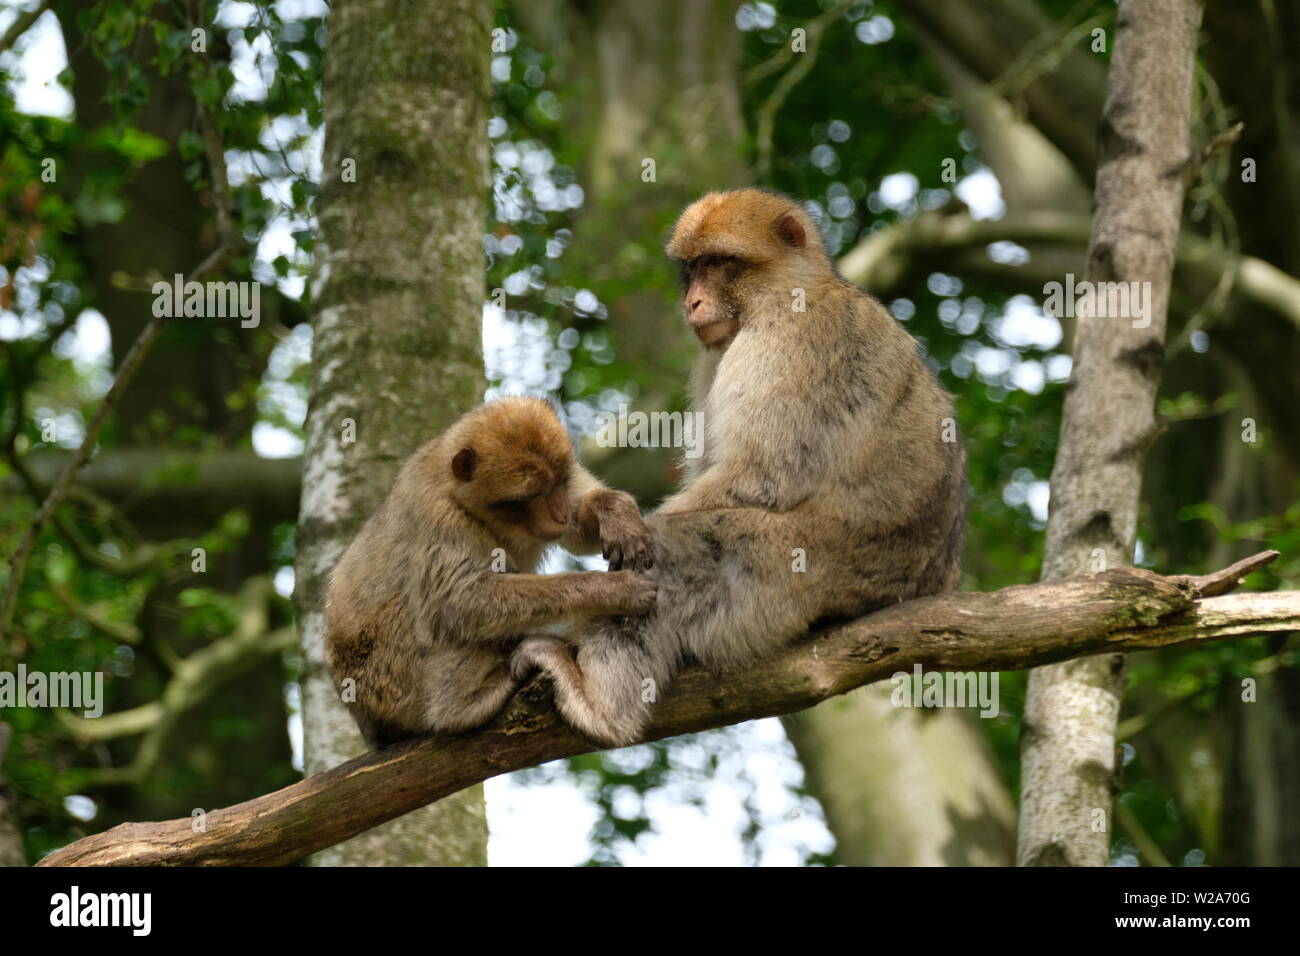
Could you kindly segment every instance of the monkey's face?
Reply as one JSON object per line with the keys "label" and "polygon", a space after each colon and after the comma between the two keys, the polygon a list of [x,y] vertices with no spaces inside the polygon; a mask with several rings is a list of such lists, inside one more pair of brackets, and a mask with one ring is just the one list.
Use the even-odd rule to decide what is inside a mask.
{"label": "monkey's face", "polygon": [[524,528],[529,536],[542,541],[554,541],[561,537],[569,527],[571,519],[567,478],[559,479],[547,476],[538,480],[539,492],[519,498],[507,498],[497,503],[496,507],[502,514],[505,521],[516,528]]}
{"label": "monkey's face", "polygon": [[680,263],[683,308],[686,320],[702,344],[707,347],[722,346],[730,342],[739,330],[742,318],[741,299],[741,281],[747,270],[746,262],[736,256],[717,254],[706,254]]}
{"label": "monkey's face", "polygon": [[502,539],[554,541],[567,531],[572,520],[569,489],[573,456],[572,442],[552,409],[542,401],[528,399],[504,399],[484,407],[480,418],[463,436],[451,463],[457,501]]}
{"label": "monkey's face", "polygon": [[758,190],[744,189],[707,195],[684,210],[664,251],[680,265],[683,309],[688,322],[703,346],[725,348],[764,303],[789,303],[792,290],[823,279],[831,268],[808,215],[790,200]]}
{"label": "monkey's face", "polygon": [[453,460],[452,469],[461,486],[458,497],[465,509],[482,521],[499,537],[512,540],[529,539],[551,542],[559,538],[568,530],[572,519],[567,468],[561,470],[539,456],[522,449],[514,449],[507,461],[484,459],[471,445],[459,451]]}

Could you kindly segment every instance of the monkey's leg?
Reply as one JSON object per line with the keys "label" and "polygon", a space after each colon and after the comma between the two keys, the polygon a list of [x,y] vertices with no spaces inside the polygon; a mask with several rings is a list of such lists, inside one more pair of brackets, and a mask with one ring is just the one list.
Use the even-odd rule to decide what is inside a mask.
{"label": "monkey's leg", "polygon": [[587,736],[608,745],[625,745],[639,740],[654,703],[665,690],[684,653],[715,669],[746,665],[775,652],[804,631],[817,616],[827,581],[793,570],[792,550],[809,539],[801,518],[752,508],[654,515],[650,520],[660,595],[655,609],[643,617],[624,617],[597,622],[590,632],[578,639],[576,661],[563,641],[527,639],[516,652],[516,668],[541,667],[555,682],[557,705],[566,721]]}
{"label": "monkey's leg", "polygon": [[765,573],[767,565],[780,563],[775,556],[788,554],[789,521],[757,509],[651,516],[650,523],[661,600],[645,617],[625,617],[599,621],[577,641],[576,662],[563,644],[526,650],[555,679],[557,707],[568,722],[587,736],[608,745],[625,745],[639,740],[659,696],[665,692],[685,648],[710,666],[755,659],[773,630],[794,628],[790,597],[781,592],[782,580]]}
{"label": "monkey's leg", "polygon": [[478,688],[454,702],[444,699],[432,702],[428,711],[429,721],[433,729],[455,732],[473,729],[487,723],[498,713],[520,685],[507,663],[503,662],[493,668],[484,678]]}
{"label": "monkey's leg", "polygon": [[634,625],[609,620],[600,624],[596,632],[582,639],[576,662],[568,644],[552,636],[527,637],[516,650],[511,665],[516,676],[523,676],[536,667],[552,680],[557,707],[567,723],[589,738],[606,746],[623,746],[636,742],[650,714],[650,707],[671,676],[669,662],[647,651]]}

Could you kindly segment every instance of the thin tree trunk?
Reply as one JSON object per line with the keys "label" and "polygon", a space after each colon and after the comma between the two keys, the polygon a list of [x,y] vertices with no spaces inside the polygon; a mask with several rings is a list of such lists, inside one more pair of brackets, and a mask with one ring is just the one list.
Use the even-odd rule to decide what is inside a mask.
{"label": "thin tree trunk", "polygon": [[[1144,452],[1154,433],[1154,403],[1160,380],[1168,299],[1189,154],[1189,116],[1194,56],[1202,8],[1197,0],[1124,0],[1119,9],[1106,101],[1099,133],[1095,207],[1087,280],[1148,283],[1149,324],[1116,316],[1078,318],[1072,372],[1063,411],[1060,447],[1051,478],[1052,497],[1042,578],[1048,580],[1129,563],[1134,548]],[[1115,728],[1124,686],[1124,658],[1114,654],[1040,667],[1030,675],[1021,743],[1022,777],[1017,862],[1022,865],[1105,865],[1109,859],[1115,762]]]}
{"label": "thin tree trunk", "polygon": [[1007,866],[1014,858],[1015,812],[1005,785],[1000,778],[989,747],[974,719],[959,711],[896,707],[891,703],[892,685],[876,685],[860,689],[781,719],[806,771],[808,790],[820,801],[836,842],[839,862],[856,866]]}
{"label": "thin tree trunk", "polygon": [[[433,13],[419,5],[363,0],[336,0],[331,9],[323,91],[326,127],[313,298],[313,366],[298,536],[296,600],[303,647],[303,698],[306,772],[316,775],[363,751],[361,738],[334,690],[323,656],[323,594],[329,572],[356,531],[381,500],[403,458],[482,397],[481,320],[485,266],[482,241],[487,183],[491,6],[487,0],[447,0]],[[486,824],[481,786],[475,786],[321,853],[314,862],[338,865],[485,864]]]}

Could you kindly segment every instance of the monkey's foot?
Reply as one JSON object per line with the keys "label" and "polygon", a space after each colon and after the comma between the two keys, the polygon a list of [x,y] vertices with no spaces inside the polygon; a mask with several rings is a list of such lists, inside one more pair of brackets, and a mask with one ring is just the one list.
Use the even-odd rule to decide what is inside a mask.
{"label": "monkey's foot", "polygon": [[607,748],[625,746],[636,742],[644,719],[630,713],[625,720],[618,720],[608,713],[609,702],[592,700],[582,673],[567,643],[550,635],[527,636],[516,649],[511,660],[512,674],[516,680],[523,680],[536,669],[552,680],[556,706],[565,722],[594,743]]}
{"label": "monkey's foot", "polygon": [[553,677],[563,662],[572,666],[572,660],[566,643],[559,638],[545,635],[535,635],[524,638],[516,648],[511,658],[511,676],[517,681],[521,681],[534,672],[539,670]]}

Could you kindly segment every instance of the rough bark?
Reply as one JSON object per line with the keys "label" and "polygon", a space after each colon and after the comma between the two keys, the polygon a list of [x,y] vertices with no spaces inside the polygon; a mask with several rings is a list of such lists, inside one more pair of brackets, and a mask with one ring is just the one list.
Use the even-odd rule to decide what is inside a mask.
{"label": "rough bark", "polygon": [[[362,740],[333,687],[322,653],[323,595],[328,573],[362,523],[383,498],[402,459],[482,397],[481,318],[485,266],[482,235],[485,219],[491,6],[486,0],[448,0],[435,14],[417,5],[365,0],[338,0],[331,9],[323,91],[326,126],[313,297],[313,360],[296,562],[296,599],[302,642],[306,772],[316,775],[364,751]],[[486,857],[486,827],[481,787],[476,786],[319,856],[317,864],[483,864]],[[355,161],[355,183],[341,178],[346,160]],[[348,441],[347,419],[355,423],[355,441]]]}
{"label": "rough bark", "polygon": [[[1042,578],[1051,580],[1130,561],[1135,543],[1144,452],[1155,433],[1154,403],[1159,384],[1167,309],[1190,148],[1189,117],[1194,56],[1201,9],[1197,0],[1152,0],[1121,3],[1099,140],[1096,203],[1086,278],[1093,281],[1149,282],[1150,325],[1139,328],[1127,317],[1077,318],[1074,363],[1063,411],[1060,445],[1051,478],[1052,497]],[[1124,686],[1124,661],[1118,654],[1060,664],[1031,673],[1022,728],[1022,778],[1017,861],[1023,865],[1105,865],[1109,859],[1116,723]]]}
{"label": "rough bark", "polygon": [[[1129,568],[987,593],[953,593],[904,603],[817,634],[784,654],[746,671],[714,675],[697,668],[684,671],[658,707],[646,741],[797,710],[913,667],[954,671],[1019,669],[1082,655],[1153,648],[1300,627],[1300,591],[1216,596],[1232,589],[1243,575],[1275,559],[1277,552],[1266,552],[1212,575],[1167,577]],[[556,717],[547,687],[535,677],[488,728],[459,737],[416,739],[354,760],[265,797],[208,814],[206,833],[193,833],[190,819],[124,825],[66,846],[42,860],[42,865],[271,865],[287,863],[498,774],[589,751],[593,748]]]}

